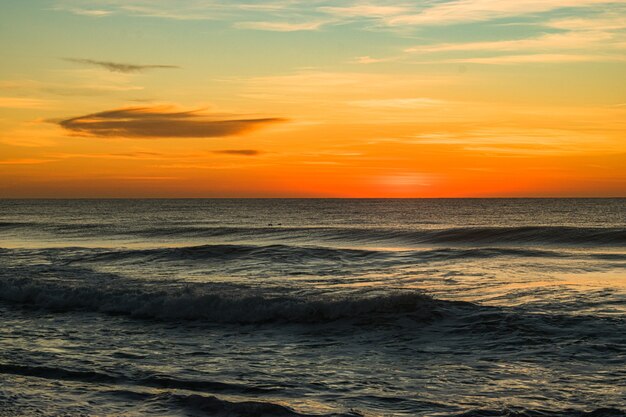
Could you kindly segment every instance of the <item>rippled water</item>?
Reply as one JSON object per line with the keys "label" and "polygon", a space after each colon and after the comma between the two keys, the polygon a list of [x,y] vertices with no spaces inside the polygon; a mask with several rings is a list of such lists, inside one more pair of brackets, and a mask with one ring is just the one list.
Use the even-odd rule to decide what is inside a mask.
{"label": "rippled water", "polygon": [[492,200],[3,200],[0,208],[0,415],[155,415],[294,416],[303,415],[406,416],[625,416],[626,402],[626,199],[506,199]]}

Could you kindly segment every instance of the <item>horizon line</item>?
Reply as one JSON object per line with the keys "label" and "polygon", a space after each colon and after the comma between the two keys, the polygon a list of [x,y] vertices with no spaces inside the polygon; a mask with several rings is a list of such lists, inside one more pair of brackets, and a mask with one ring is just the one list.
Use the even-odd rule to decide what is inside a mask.
{"label": "horizon line", "polygon": [[513,196],[509,197],[0,197],[0,201],[19,200],[497,200],[551,199],[626,199],[626,196]]}

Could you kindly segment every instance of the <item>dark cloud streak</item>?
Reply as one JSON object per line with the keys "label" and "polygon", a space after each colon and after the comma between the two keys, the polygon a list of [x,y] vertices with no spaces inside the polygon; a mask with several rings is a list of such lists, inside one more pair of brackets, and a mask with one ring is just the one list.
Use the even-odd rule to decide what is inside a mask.
{"label": "dark cloud streak", "polygon": [[251,149],[229,149],[225,150],[219,150],[213,151],[213,153],[220,154],[232,155],[245,156],[256,156],[260,154],[261,152],[257,150]]}
{"label": "dark cloud streak", "polygon": [[276,118],[252,118],[240,119],[227,115],[215,115],[207,114],[198,110],[180,112],[172,111],[171,107],[156,106],[158,107],[138,107],[117,109],[75,117],[57,122],[62,127],[68,130],[84,136],[109,137],[156,138],[201,138],[230,136],[247,132],[267,124],[284,121],[284,119]]}
{"label": "dark cloud streak", "polygon": [[173,65],[163,65],[159,64],[155,65],[146,65],[122,63],[107,61],[102,61],[89,59],[69,58],[63,58],[65,61],[89,65],[99,66],[113,72],[129,73],[140,72],[151,69],[175,69],[180,67]]}

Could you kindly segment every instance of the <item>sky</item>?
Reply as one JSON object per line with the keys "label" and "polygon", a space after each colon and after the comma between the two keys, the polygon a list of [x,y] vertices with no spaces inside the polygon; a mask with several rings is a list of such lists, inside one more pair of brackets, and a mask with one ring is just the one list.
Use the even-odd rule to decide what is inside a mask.
{"label": "sky", "polygon": [[0,198],[223,197],[574,197],[626,196],[626,0],[415,0],[411,1],[301,0],[22,0],[0,2]]}

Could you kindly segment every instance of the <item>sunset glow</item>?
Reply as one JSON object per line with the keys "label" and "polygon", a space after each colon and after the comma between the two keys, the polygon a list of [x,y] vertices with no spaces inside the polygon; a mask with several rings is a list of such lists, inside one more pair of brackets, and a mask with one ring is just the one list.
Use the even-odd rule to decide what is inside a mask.
{"label": "sunset glow", "polygon": [[563,0],[353,1],[321,0],[305,1],[115,0],[31,0],[3,2],[0,8],[0,32],[3,63],[0,69],[0,197],[494,197],[527,196],[625,196],[626,188],[626,0]]}

